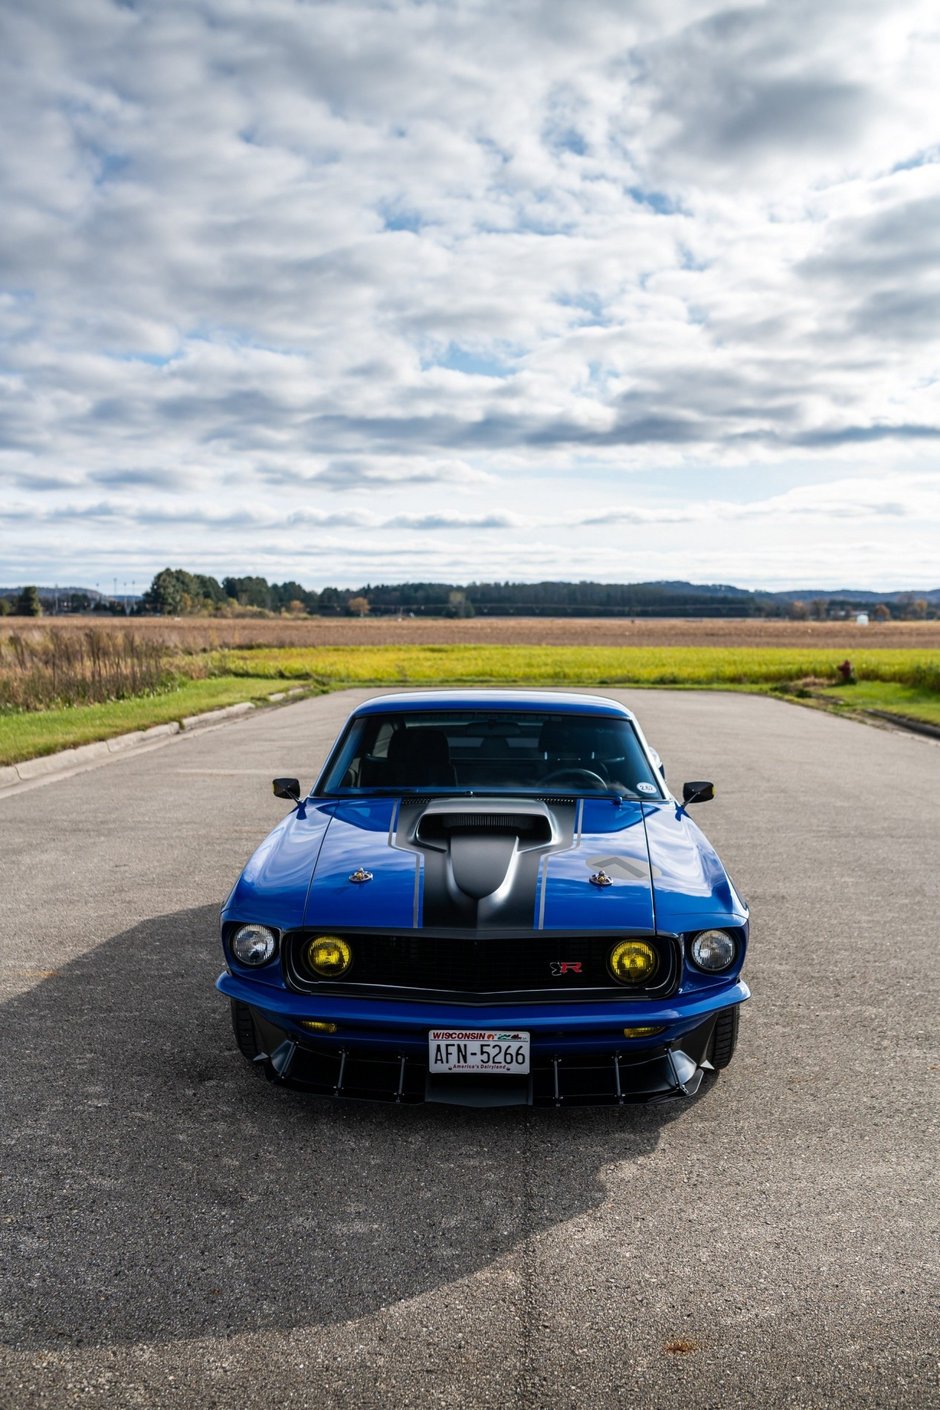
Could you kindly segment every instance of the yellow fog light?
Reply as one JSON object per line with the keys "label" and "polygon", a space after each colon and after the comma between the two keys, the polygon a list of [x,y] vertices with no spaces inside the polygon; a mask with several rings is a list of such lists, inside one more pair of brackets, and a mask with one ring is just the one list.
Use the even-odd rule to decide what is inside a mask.
{"label": "yellow fog light", "polygon": [[330,979],[340,977],[348,971],[352,962],[352,951],[348,942],[338,936],[317,936],[306,949],[306,961],[310,968],[321,977]]}
{"label": "yellow fog light", "polygon": [[337,1030],[337,1025],[331,1022],[316,1020],[306,1020],[301,1022],[301,1026],[310,1031],[319,1033],[334,1034]]}
{"label": "yellow fog light", "polygon": [[654,948],[643,940],[627,940],[619,943],[611,950],[608,963],[611,974],[622,983],[634,985],[645,982],[656,972],[658,959]]}
{"label": "yellow fog light", "polygon": [[664,1030],[664,1026],[647,1025],[645,1026],[637,1026],[627,1027],[623,1029],[623,1035],[628,1038],[640,1038],[652,1036],[660,1033]]}

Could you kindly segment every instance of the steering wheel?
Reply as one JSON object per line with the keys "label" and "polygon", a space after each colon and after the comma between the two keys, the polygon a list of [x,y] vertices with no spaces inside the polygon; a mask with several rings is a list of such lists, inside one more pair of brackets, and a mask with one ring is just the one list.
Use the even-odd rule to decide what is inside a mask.
{"label": "steering wheel", "polygon": [[596,772],[587,768],[575,767],[568,767],[558,769],[543,777],[539,782],[545,784],[556,781],[570,780],[575,781],[588,781],[606,790],[610,787],[609,782]]}

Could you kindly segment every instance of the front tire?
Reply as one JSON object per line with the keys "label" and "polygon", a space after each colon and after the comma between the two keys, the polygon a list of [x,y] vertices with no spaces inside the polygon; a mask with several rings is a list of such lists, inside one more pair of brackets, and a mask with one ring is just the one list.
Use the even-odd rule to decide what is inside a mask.
{"label": "front tire", "polygon": [[261,1053],[254,1022],[250,1007],[243,1002],[232,999],[230,1003],[232,1026],[237,1046],[257,1077],[264,1079],[267,1075],[267,1063],[257,1060]]}
{"label": "front tire", "polygon": [[730,1064],[736,1047],[739,1024],[739,1005],[735,1006],[720,1013],[716,1021],[713,1037],[711,1060],[713,1067],[717,1070],[722,1070]]}

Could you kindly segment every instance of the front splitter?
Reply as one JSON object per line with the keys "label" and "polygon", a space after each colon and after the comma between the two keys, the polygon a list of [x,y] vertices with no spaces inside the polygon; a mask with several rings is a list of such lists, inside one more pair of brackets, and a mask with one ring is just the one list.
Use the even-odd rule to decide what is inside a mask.
{"label": "front splitter", "polygon": [[532,1071],[527,1076],[504,1075],[430,1074],[425,1060],[413,1054],[392,1054],[340,1047],[331,1048],[300,1041],[262,1023],[258,1028],[268,1048],[257,1057],[272,1082],[314,1095],[356,1100],[410,1104],[436,1103],[469,1107],[607,1105],[656,1102],[679,1096],[692,1097],[699,1090],[705,1071],[710,1069],[708,1054],[715,1021],[713,1016],[674,1044],[646,1050],[533,1055]]}

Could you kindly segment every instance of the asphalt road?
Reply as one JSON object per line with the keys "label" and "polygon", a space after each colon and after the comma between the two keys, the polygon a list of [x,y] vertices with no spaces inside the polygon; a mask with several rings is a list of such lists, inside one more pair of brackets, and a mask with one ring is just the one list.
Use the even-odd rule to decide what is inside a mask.
{"label": "asphalt road", "polygon": [[310,779],[357,692],[298,703],[0,799],[3,1253],[1,1406],[8,1407],[458,1407],[629,1407],[633,1410],[937,1406],[938,1020],[936,951],[940,908],[940,745],[751,696],[627,692],[677,787],[683,778],[715,778],[719,796],[696,813],[753,908],[750,986],[735,1063],[697,1100],[652,1108],[488,1112],[315,1103],[257,1082],[233,1047],[226,1004],[216,992],[216,912],[246,856],[284,807],[269,792],[275,773]]}

